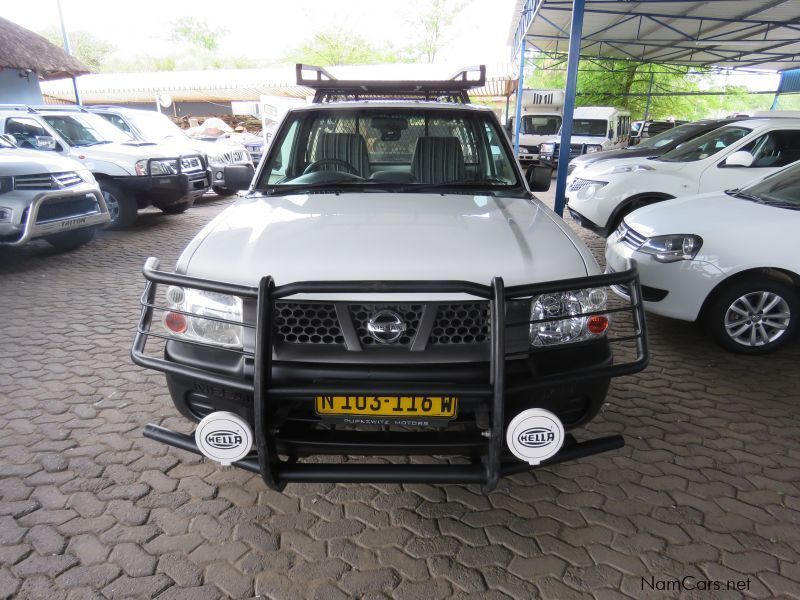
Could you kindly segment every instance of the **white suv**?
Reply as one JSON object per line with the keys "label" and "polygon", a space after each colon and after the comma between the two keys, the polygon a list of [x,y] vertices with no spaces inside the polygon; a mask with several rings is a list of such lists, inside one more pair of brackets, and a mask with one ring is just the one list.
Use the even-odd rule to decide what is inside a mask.
{"label": "white suv", "polygon": [[[443,82],[332,81],[317,67],[318,77],[299,79],[297,84],[317,88],[316,103],[289,111],[254,178],[247,167],[227,166],[226,180],[249,193],[211,221],[186,247],[174,272],[159,270],[155,257],[146,262],[147,291],[132,354],[136,364],[165,372],[174,405],[187,419],[199,422],[193,437],[152,425],[145,427],[145,436],[260,474],[268,486],[279,489],[291,481],[433,482],[478,483],[491,490],[501,476],[620,447],[621,435],[579,442],[565,432],[597,416],[613,377],[641,370],[647,362],[642,305],[606,293],[611,284],[638,285],[634,268],[603,276],[590,251],[562,220],[532,195],[498,120],[490,109],[469,105],[465,89],[474,85],[465,75]],[[466,458],[457,464],[394,464],[365,461],[301,462],[302,456],[317,455],[458,455]],[[543,170],[549,187],[549,169],[531,168],[530,179]],[[450,102],[424,101],[445,96]]]}
{"label": "white suv", "polygon": [[109,222],[109,215],[102,196],[92,174],[76,161],[58,156],[17,148],[4,136],[0,136],[0,245],[20,246],[34,239],[43,239],[59,250],[71,250],[91,241],[97,228]]}
{"label": "white suv", "polygon": [[687,142],[661,156],[651,158],[611,159],[577,169],[567,178],[568,212],[584,226],[605,237],[616,228],[627,214],[639,207],[675,197],[736,188],[774,172],[800,158],[800,118],[775,117],[740,121],[720,128]]}
{"label": "white suv", "polygon": [[19,147],[54,152],[79,161],[92,172],[100,187],[111,217],[109,228],[120,229],[130,226],[136,219],[138,209],[153,205],[168,214],[182,213],[211,186],[204,158],[199,153],[187,154],[185,148],[136,141],[97,115],[87,112],[84,108],[51,106],[36,107],[0,105],[0,133],[12,135]]}

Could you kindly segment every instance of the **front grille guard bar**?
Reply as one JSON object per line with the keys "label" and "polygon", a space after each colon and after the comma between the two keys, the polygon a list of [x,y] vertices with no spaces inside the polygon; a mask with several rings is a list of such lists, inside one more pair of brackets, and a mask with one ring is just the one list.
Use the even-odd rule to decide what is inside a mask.
{"label": "front grille guard bar", "polygon": [[[300,282],[277,286],[271,276],[262,277],[258,287],[221,283],[158,270],[159,261],[153,256],[146,261],[143,271],[147,284],[141,300],[142,309],[131,353],[133,362],[141,366],[253,394],[256,457],[240,461],[237,466],[260,473],[266,484],[273,489],[282,489],[288,481],[450,482],[481,483],[487,491],[496,487],[498,477],[534,468],[526,463],[503,461],[504,395],[560,383],[596,377],[614,377],[642,371],[648,363],[648,352],[642,298],[635,263],[626,271],[536,284],[505,287],[502,278],[495,277],[489,286],[465,281],[334,281]],[[398,382],[366,384],[360,382],[330,383],[309,382],[295,385],[273,386],[271,380],[273,365],[273,302],[299,294],[329,294],[466,294],[486,300],[490,303],[490,377],[486,384],[441,384]],[[490,433],[479,465],[390,465],[304,464],[279,459],[276,441],[279,432],[269,427],[278,407],[276,400],[335,394],[350,395],[427,395],[440,392],[491,401]],[[570,370],[513,386],[506,386],[505,359],[520,354],[505,352],[506,327],[555,321],[558,317],[510,323],[505,323],[506,301],[532,298],[536,295],[626,284],[631,291],[629,305],[605,310],[575,314],[570,318],[629,311],[633,324],[633,334],[606,340],[610,342],[633,341],[637,358],[623,363]],[[191,288],[256,300],[256,324],[179,311],[186,315],[255,329],[255,352],[248,352],[184,339],[180,341],[251,356],[255,362],[253,382],[147,355],[145,349],[148,336],[175,339],[150,330],[154,312],[173,310],[155,304],[157,284]],[[620,447],[625,443],[620,435],[578,443],[569,435],[557,456],[541,465],[552,464]],[[144,431],[145,436],[199,454],[192,438],[149,424]],[[527,354],[534,354],[542,349],[531,349]]]}

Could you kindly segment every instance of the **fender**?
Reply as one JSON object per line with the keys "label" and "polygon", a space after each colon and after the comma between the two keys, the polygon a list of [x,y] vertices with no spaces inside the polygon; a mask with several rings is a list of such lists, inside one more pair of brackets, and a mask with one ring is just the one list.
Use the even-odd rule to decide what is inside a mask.
{"label": "fender", "polygon": [[675,197],[669,194],[658,192],[646,192],[630,196],[616,206],[605,225],[605,232],[609,235],[616,229],[624,216],[636,208],[658,202],[675,198]]}

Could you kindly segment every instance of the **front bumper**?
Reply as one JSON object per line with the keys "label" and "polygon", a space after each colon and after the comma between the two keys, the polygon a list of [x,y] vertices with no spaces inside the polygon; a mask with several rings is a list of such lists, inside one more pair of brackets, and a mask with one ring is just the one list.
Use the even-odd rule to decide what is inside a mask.
{"label": "front bumper", "polygon": [[[161,157],[148,160],[145,175],[121,177],[114,180],[144,201],[139,202],[141,208],[152,203],[159,207],[181,203],[201,196],[210,188],[212,179],[204,158],[198,155],[184,155],[176,157]],[[152,163],[176,160],[177,168],[177,173],[169,175],[152,174]],[[201,168],[183,171],[183,163],[189,159],[195,164],[199,164]]]}
{"label": "front bumper", "polygon": [[[690,260],[667,263],[658,262],[650,255],[637,251],[619,240],[615,234],[608,238],[605,254],[609,271],[621,270],[631,260],[635,260],[638,267],[645,310],[663,316],[688,321],[695,321],[698,317],[705,301],[713,290],[724,278],[724,273],[713,264],[700,260]],[[612,286],[612,290],[623,298],[629,298],[630,291],[623,286]]]}
{"label": "front bumper", "polygon": [[[304,282],[275,287],[270,277],[264,277],[257,288],[219,283],[158,271],[158,261],[152,257],[145,265],[146,288],[142,301],[143,308],[131,355],[135,364],[167,373],[175,405],[191,419],[199,419],[189,400],[205,397],[210,409],[236,411],[253,426],[256,452],[235,465],[259,472],[267,485],[279,490],[288,482],[335,481],[481,483],[487,491],[495,487],[500,476],[534,468],[510,456],[504,449],[505,427],[513,411],[533,406],[553,408],[563,414],[564,397],[581,397],[589,404],[580,408],[569,425],[574,427],[594,416],[603,401],[610,378],[642,371],[648,359],[644,319],[635,267],[622,273],[506,288],[499,277],[488,286],[462,281]],[[481,365],[323,365],[274,360],[273,302],[303,294],[325,295],[330,294],[468,294],[489,302],[491,318],[491,360]],[[250,373],[244,378],[237,369],[217,370],[214,362],[190,364],[170,359],[169,344],[176,340],[151,329],[154,311],[171,310],[155,304],[157,285],[173,285],[238,296],[257,301],[256,321],[241,324],[255,333],[254,351],[226,350],[241,357]],[[516,327],[558,320],[553,318],[515,323],[505,321],[507,302],[555,292],[618,284],[623,283],[632,290],[633,300],[604,310],[603,314],[629,317],[631,326],[605,338],[552,350],[507,353],[506,332]],[[313,397],[332,394],[417,396],[446,395],[459,398],[459,416],[442,429],[410,430],[391,426],[371,429],[326,426],[313,416]],[[469,461],[463,465],[426,465],[310,463],[298,462],[301,457],[326,454],[355,455],[460,455]],[[615,448],[623,443],[620,435],[580,444],[571,439],[546,465]],[[199,451],[189,438],[154,426],[146,427],[146,436],[194,452]],[[145,347],[148,337],[167,339],[167,357],[147,355]],[[629,343],[634,350],[625,359],[613,358],[610,347]],[[209,346],[183,340],[179,345]],[[531,363],[550,367],[531,370]]]}
{"label": "front bumper", "polygon": [[67,189],[41,191],[32,196],[31,192],[12,191],[2,196],[0,203],[12,211],[10,222],[0,224],[0,245],[18,246],[34,239],[83,228],[101,226],[109,222],[109,214],[102,195],[96,185],[84,183]]}

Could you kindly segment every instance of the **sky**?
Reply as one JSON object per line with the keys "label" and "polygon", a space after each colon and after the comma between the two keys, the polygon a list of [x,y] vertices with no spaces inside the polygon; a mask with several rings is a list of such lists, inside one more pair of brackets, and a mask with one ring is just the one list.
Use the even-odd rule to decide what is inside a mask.
{"label": "sky", "polygon": [[[315,32],[342,29],[353,32],[379,46],[387,42],[398,47],[406,46],[414,37],[414,15],[425,0],[238,0],[227,2],[216,0],[139,0],[132,3],[109,0],[60,0],[68,30],[82,29],[110,42],[122,53],[146,53],[155,55],[169,50],[171,44],[168,40],[172,22],[184,16],[191,16],[225,28],[229,31],[220,41],[220,51],[225,54],[278,61],[291,50],[312,37]],[[511,59],[507,41],[514,0],[473,0],[456,17],[448,43],[436,60],[448,63],[470,64],[507,62]],[[0,0],[0,15],[34,31],[55,27],[59,24],[56,0]]]}

